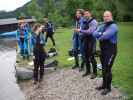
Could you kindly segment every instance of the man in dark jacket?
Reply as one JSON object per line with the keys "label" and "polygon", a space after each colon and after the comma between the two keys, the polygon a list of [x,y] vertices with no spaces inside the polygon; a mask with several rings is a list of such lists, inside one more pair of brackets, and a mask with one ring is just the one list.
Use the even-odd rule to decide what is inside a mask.
{"label": "man in dark jacket", "polygon": [[97,64],[96,61],[94,57],[95,49],[96,40],[94,36],[93,37],[93,32],[96,30],[97,26],[97,22],[92,16],[90,11],[88,10],[87,9],[84,13],[84,17],[83,26],[81,29],[78,29],[75,31],[80,32],[81,38],[82,36],[81,42],[82,40],[84,45],[83,47],[85,59],[86,67],[86,71],[84,75],[83,73],[83,77],[89,75],[91,71],[91,70],[90,66],[91,67],[90,63],[92,63],[93,68],[93,72],[91,76],[91,80],[92,79],[96,78],[97,74],[97,66],[96,68]]}
{"label": "man in dark jacket", "polygon": [[100,43],[101,54],[100,58],[102,65],[102,67],[103,81],[102,85],[96,88],[98,90],[103,90],[101,94],[104,95],[105,95],[111,91],[111,87],[112,75],[112,66],[116,56],[117,52],[117,37],[118,29],[117,24],[113,21],[112,14],[110,11],[105,11],[103,16],[104,22],[104,24],[98,28],[96,32],[95,31],[93,35],[99,39]]}
{"label": "man in dark jacket", "polygon": [[46,37],[45,42],[47,42],[48,38],[50,38],[53,44],[54,47],[55,45],[55,41],[53,36],[54,34],[54,27],[52,22],[47,19],[49,18],[45,17],[44,18],[44,30],[46,33]]}

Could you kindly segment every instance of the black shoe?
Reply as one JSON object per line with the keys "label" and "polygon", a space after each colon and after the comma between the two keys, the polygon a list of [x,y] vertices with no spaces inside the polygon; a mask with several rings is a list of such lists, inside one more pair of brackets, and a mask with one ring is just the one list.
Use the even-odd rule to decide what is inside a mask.
{"label": "black shoe", "polygon": [[38,81],[34,81],[33,84],[36,85],[37,85]]}
{"label": "black shoe", "polygon": [[101,95],[107,95],[110,91],[111,93],[111,89],[104,89],[101,93]]}
{"label": "black shoe", "polygon": [[83,68],[79,68],[79,72],[83,71]]}
{"label": "black shoe", "polygon": [[39,82],[40,84],[43,80],[41,77],[39,80]]}
{"label": "black shoe", "polygon": [[96,74],[92,74],[90,78],[91,79],[95,79],[97,75]]}
{"label": "black shoe", "polygon": [[94,88],[99,91],[103,89],[106,89],[102,86],[97,86],[99,87]]}
{"label": "black shoe", "polygon": [[28,56],[30,55],[26,56],[27,61],[30,61],[30,56]]}
{"label": "black shoe", "polygon": [[78,68],[78,65],[75,65],[71,68],[74,69]]}
{"label": "black shoe", "polygon": [[83,74],[82,77],[86,77],[86,76],[90,75],[90,72],[87,72]]}
{"label": "black shoe", "polygon": [[24,56],[22,56],[23,60],[25,60],[27,58]]}

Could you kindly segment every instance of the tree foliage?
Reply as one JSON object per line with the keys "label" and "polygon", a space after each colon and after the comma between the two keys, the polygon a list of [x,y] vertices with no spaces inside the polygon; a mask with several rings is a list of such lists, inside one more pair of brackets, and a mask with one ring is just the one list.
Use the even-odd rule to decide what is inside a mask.
{"label": "tree foliage", "polygon": [[[133,21],[133,14],[132,12],[133,8],[132,4],[132,0],[32,0],[32,2],[28,5],[27,10],[28,10],[28,14],[36,17],[36,18],[40,20],[44,17],[42,16],[47,16],[58,26],[66,26],[70,24],[71,23],[73,23],[73,19],[75,14],[75,10],[79,8],[88,9],[90,9],[92,12],[94,17],[101,21],[102,19],[103,12],[106,10],[108,10],[112,11],[113,15],[115,20],[120,21]],[[37,2],[39,1],[40,3]]]}

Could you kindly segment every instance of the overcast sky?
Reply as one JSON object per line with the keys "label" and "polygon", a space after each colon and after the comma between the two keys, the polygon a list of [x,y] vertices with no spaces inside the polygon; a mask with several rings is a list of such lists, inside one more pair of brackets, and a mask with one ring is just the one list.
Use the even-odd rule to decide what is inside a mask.
{"label": "overcast sky", "polygon": [[3,10],[8,11],[12,11],[19,7],[23,6],[24,4],[32,0],[0,0],[0,11]]}

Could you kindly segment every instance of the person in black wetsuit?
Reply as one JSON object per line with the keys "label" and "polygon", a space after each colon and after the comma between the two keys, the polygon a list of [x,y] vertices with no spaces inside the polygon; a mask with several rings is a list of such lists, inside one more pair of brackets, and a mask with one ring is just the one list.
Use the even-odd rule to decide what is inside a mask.
{"label": "person in black wetsuit", "polygon": [[31,38],[31,44],[33,48],[33,52],[34,60],[33,58],[34,64],[34,84],[38,83],[36,82],[41,82],[43,80],[44,70],[44,62],[46,57],[46,53],[44,47],[45,43],[44,34],[40,33],[42,32],[42,28],[40,24],[36,24],[33,28],[33,30]]}
{"label": "person in black wetsuit", "polygon": [[50,38],[53,44],[53,46],[57,45],[55,44],[54,33],[54,27],[52,22],[48,20],[48,17],[44,17],[44,30],[42,31],[46,32],[46,37],[45,42],[47,42],[48,38]]}
{"label": "person in black wetsuit", "polygon": [[[89,10],[85,10],[84,13],[84,19],[83,24],[81,29],[77,29],[76,31],[81,33],[80,34],[82,38],[81,40],[83,41],[83,46],[84,44],[83,48],[85,60],[86,66],[86,71],[83,75],[83,77],[84,77],[90,74],[91,74],[91,80],[92,79],[96,78],[97,74],[97,63],[94,56],[95,54],[96,39],[93,35],[93,33],[97,28],[97,23],[96,19],[92,17],[91,12]],[[92,75],[91,72],[91,64],[92,62],[92,66],[93,70]]]}
{"label": "person in black wetsuit", "polygon": [[97,37],[100,42],[100,46],[101,52],[100,59],[102,66],[103,81],[102,85],[97,87],[96,89],[99,90],[104,90],[100,93],[103,95],[104,95],[108,94],[111,90],[112,74],[112,68],[115,58],[117,54],[117,39],[118,27],[116,23],[116,22],[113,21],[112,13],[109,11],[105,11],[103,15],[104,22],[102,26],[99,26],[99,27],[95,33],[94,31],[94,36]]}

